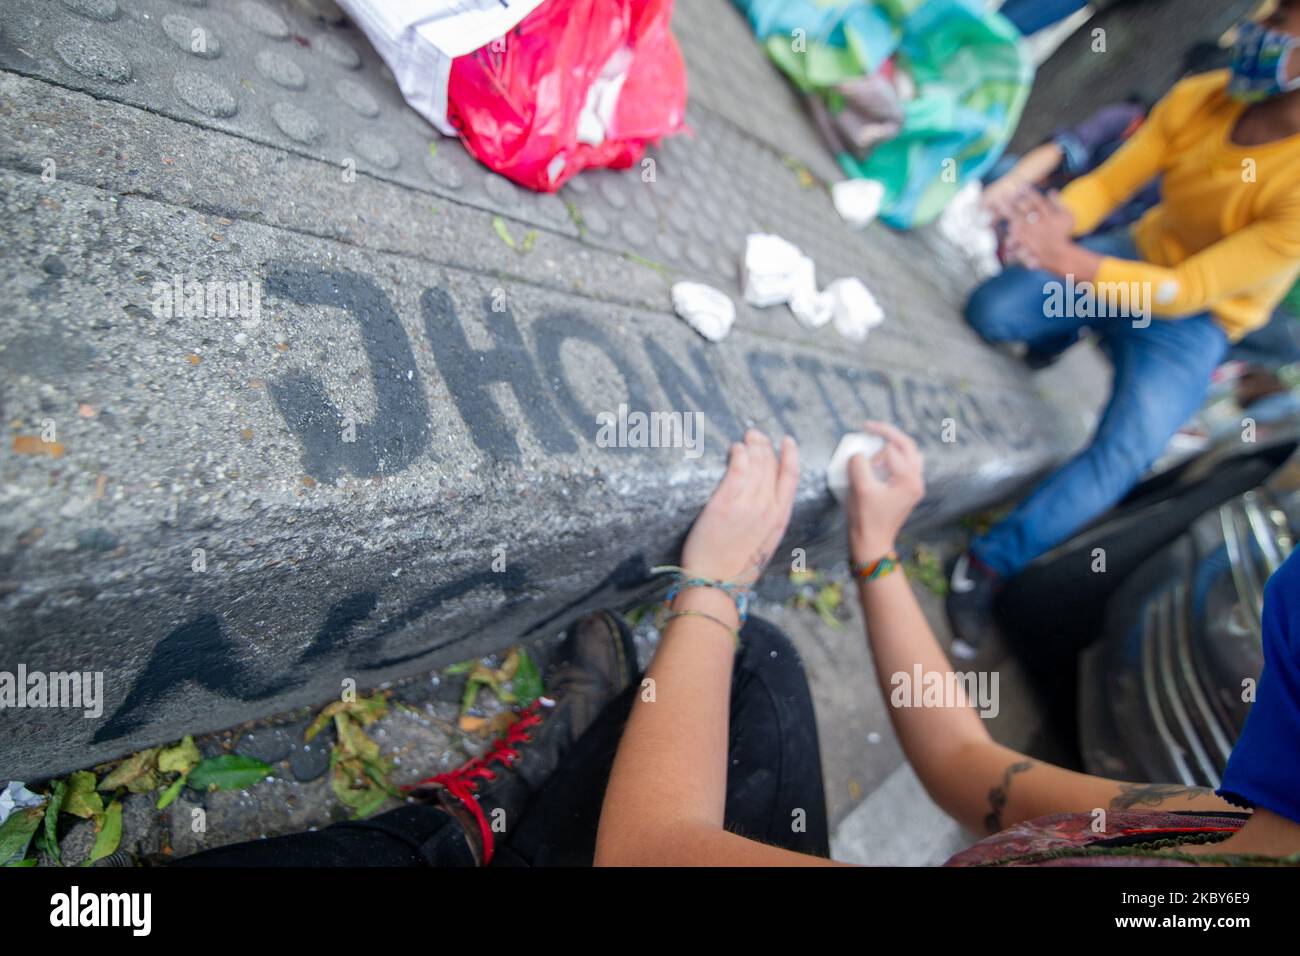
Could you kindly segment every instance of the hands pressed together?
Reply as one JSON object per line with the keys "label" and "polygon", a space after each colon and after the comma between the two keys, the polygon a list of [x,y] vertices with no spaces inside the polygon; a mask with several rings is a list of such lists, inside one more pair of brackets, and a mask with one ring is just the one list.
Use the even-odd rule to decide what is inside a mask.
{"label": "hands pressed together", "polygon": [[[727,471],[689,533],[683,549],[682,566],[692,575],[746,584],[756,581],[771,559],[788,526],[798,486],[799,463],[797,443],[787,435],[782,441],[779,454],[768,438],[756,429],[749,429],[743,441],[732,445]],[[899,530],[924,494],[923,460],[913,440],[891,424],[868,421],[863,429],[882,438],[886,446],[869,461],[861,454],[850,461],[851,496],[848,504],[850,548],[854,561],[871,561],[892,550]]]}

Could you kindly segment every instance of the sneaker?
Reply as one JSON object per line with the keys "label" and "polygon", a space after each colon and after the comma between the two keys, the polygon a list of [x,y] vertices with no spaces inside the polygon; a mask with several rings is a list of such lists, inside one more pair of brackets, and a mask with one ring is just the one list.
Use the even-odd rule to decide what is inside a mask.
{"label": "sneaker", "polygon": [[953,634],[952,653],[954,657],[964,660],[974,659],[996,631],[993,616],[994,602],[1002,585],[1001,576],[967,551],[960,555],[953,563],[950,569],[946,611]]}
{"label": "sneaker", "polygon": [[1045,369],[1054,365],[1063,357],[1064,353],[1060,351],[1044,351],[1036,350],[1031,347],[1026,350],[1023,360],[1030,369],[1036,371]]}
{"label": "sneaker", "polygon": [[541,788],[575,741],[589,728],[603,708],[629,685],[636,675],[636,657],[630,629],[620,617],[603,610],[589,615],[572,624],[552,661],[545,684],[548,693],[519,712],[518,719],[482,754],[451,771],[430,777],[404,788],[413,799],[435,801],[461,824],[475,860],[484,867],[491,862],[495,847],[493,824],[503,812],[507,825],[520,817],[530,797]]}

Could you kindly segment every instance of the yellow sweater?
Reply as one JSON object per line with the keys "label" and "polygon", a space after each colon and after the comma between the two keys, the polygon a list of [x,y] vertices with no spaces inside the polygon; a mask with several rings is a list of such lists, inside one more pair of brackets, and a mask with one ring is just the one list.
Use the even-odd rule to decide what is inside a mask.
{"label": "yellow sweater", "polygon": [[1235,146],[1230,137],[1245,106],[1226,96],[1227,71],[1217,71],[1181,80],[1156,107],[1139,130],[1102,167],[1068,185],[1061,199],[1074,215],[1076,236],[1092,231],[1108,214],[1157,174],[1162,174],[1161,201],[1134,225],[1134,240],[1143,261],[1106,257],[1101,263],[1097,283],[1145,283],[1153,315],[1172,319],[1209,310],[1233,341],[1264,324],[1300,274],[1300,134],[1255,147]]}

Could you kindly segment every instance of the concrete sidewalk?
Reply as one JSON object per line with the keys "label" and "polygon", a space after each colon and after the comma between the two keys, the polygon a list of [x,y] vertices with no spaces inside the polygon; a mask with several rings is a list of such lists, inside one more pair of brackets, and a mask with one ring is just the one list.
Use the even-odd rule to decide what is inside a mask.
{"label": "concrete sidewalk", "polygon": [[[931,235],[845,229],[819,180],[837,175],[794,96],[726,0],[679,2],[674,24],[691,72],[690,134],[653,149],[654,180],[635,170],[584,174],[555,196],[531,195],[484,169],[404,107],[386,70],[354,28],[302,13],[319,5],[215,1],[197,8],[160,0],[11,0],[0,20],[0,330],[1,397],[10,434],[0,450],[0,669],[102,672],[106,706],[97,720],[58,708],[6,712],[0,778],[38,779],[170,740],[329,700],[346,677],[366,688],[553,632],[588,607],[635,603],[652,589],[645,569],[670,557],[720,473],[728,441],[750,424],[800,439],[806,472],[785,553],[840,554],[842,519],[824,491],[823,466],[840,435],[867,414],[899,421],[925,447],[930,490],[916,527],[935,526],[1009,495],[1079,442],[1095,378],[1030,376],[1019,363],[981,344],[959,318],[972,278],[961,256]],[[707,345],[670,312],[669,286],[677,277],[706,281],[739,298],[737,263],[748,231],[783,234],[815,258],[821,280],[858,275],[877,293],[888,318],[863,346],[801,328],[785,309],[740,309],[736,330],[723,344]],[[706,421],[703,457],[597,445],[595,415],[623,403],[640,410],[700,410]],[[262,296],[258,319],[157,313],[158,290],[180,282],[249,282]],[[202,56],[189,52],[195,29],[208,39]],[[958,440],[939,440],[950,419]]]}

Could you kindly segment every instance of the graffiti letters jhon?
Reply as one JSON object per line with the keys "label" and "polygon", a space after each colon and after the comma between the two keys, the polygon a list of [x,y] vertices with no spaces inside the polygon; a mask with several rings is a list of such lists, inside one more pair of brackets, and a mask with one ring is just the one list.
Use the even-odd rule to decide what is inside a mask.
{"label": "graffiti letters jhon", "polygon": [[[596,410],[583,407],[560,355],[571,341],[593,347],[616,368],[625,385],[628,406],[697,409],[726,442],[739,436],[743,430],[704,346],[693,343],[677,350],[688,362],[683,366],[660,341],[641,339],[637,362],[597,322],[570,310],[545,313],[531,323],[531,345],[509,308],[494,311],[490,297],[483,304],[482,321],[492,344],[485,348],[472,347],[450,295],[442,288],[428,288],[419,296],[422,325],[450,398],[477,448],[488,458],[519,463],[521,427],[547,454],[562,455],[578,452],[578,441],[591,441]],[[265,280],[265,295],[304,305],[330,305],[346,310],[357,322],[375,390],[377,412],[370,421],[357,423],[354,443],[337,440],[343,417],[318,378],[305,371],[288,374],[271,385],[271,396],[302,448],[304,470],[318,481],[334,481],[344,471],[359,477],[403,471],[433,452],[430,406],[425,385],[420,381],[410,339],[387,294],[370,278],[357,273],[281,264]],[[777,351],[755,347],[745,354],[745,367],[777,422],[796,438],[811,425],[836,436],[865,416],[890,419],[910,430],[923,445],[938,442],[938,422],[948,416],[977,440],[1021,449],[1028,441],[1018,430],[1001,428],[999,420],[1023,418],[984,408],[1000,400],[978,399],[950,384],[802,355],[789,358]],[[519,424],[509,420],[492,386],[504,386],[512,392],[523,418]],[[813,393],[821,405],[800,418],[793,413]],[[650,403],[652,389],[663,395],[667,404]],[[780,386],[798,376],[799,388]]]}
{"label": "graffiti letters jhon", "polygon": [[[651,395],[662,395],[669,408],[696,408],[719,434],[721,449],[744,430],[739,416],[704,346],[692,343],[671,350],[651,336],[638,340],[639,354],[630,355],[619,345],[630,337],[610,335],[597,321],[571,310],[547,312],[530,323],[531,342],[511,312],[483,304],[482,321],[491,345],[472,346],[449,293],[437,287],[424,290],[419,299],[421,324],[450,399],[476,447],[488,459],[520,464],[522,429],[549,455],[571,455],[594,436],[595,410],[584,407],[570,381],[561,352],[570,341],[595,349],[619,372],[631,407],[650,407]],[[401,667],[468,639],[495,622],[520,620],[531,633],[587,605],[646,587],[645,561],[639,555],[626,559],[588,592],[568,602],[539,600],[539,614],[527,618],[524,606],[544,595],[524,565],[514,566],[505,574],[474,572],[435,586],[375,621],[384,571],[378,571],[373,588],[356,591],[329,604],[313,636],[285,673],[263,674],[244,665],[219,610],[199,614],[159,640],[120,707],[93,737],[96,742],[115,740],[150,723],[149,714],[183,684],[195,684],[219,695],[250,702],[280,697],[305,684],[312,669],[340,664],[359,674]],[[357,324],[374,388],[376,411],[369,421],[355,423],[355,442],[339,441],[342,414],[318,377],[305,370],[288,374],[271,384],[270,395],[301,446],[303,469],[319,481],[334,482],[345,472],[358,478],[400,472],[437,453],[429,391],[420,377],[411,340],[390,299],[374,279],[359,274],[290,263],[274,265],[265,281],[265,295],[301,305],[327,305],[345,310]],[[800,427],[819,427],[834,438],[865,416],[898,422],[926,445],[937,441],[936,422],[949,416],[975,440],[1019,450],[1031,441],[1023,432],[999,423],[1025,420],[1009,396],[979,399],[946,383],[871,369],[825,358],[752,347],[744,353],[743,366],[778,425],[800,439]],[[497,588],[503,599],[489,619],[470,622],[424,645],[387,654],[383,643],[460,596]],[[513,423],[498,400],[501,386],[512,392],[523,422]]]}

